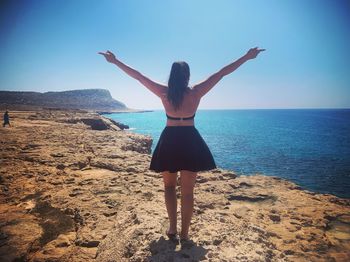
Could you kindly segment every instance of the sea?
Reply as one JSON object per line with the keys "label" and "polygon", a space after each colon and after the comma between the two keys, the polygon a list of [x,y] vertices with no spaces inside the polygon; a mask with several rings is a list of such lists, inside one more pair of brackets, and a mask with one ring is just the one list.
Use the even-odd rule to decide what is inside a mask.
{"label": "sea", "polygon": [[[198,110],[195,119],[195,125],[210,149],[219,168],[231,170],[240,175],[248,175],[261,174],[269,176],[275,176],[287,179],[310,191],[333,194],[339,197],[350,198],[350,109],[255,109],[235,110]],[[131,132],[149,135],[153,138],[152,152],[166,123],[166,118],[164,110],[156,110],[151,112],[133,113],[121,113],[104,115],[129,126]]]}

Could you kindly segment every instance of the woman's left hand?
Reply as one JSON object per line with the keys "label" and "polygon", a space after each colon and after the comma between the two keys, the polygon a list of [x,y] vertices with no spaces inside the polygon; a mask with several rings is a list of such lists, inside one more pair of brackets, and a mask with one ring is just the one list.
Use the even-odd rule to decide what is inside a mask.
{"label": "woman's left hand", "polygon": [[117,60],[114,54],[108,50],[108,51],[104,53],[103,52],[99,52],[97,53],[103,55],[108,62],[113,63],[117,61]]}

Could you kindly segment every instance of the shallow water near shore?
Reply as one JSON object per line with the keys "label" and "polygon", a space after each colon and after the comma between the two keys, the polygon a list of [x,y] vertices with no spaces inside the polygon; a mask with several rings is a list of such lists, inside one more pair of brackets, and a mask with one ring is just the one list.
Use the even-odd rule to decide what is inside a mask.
{"label": "shallow water near shore", "polygon": [[[198,110],[195,119],[195,125],[207,143],[214,156],[217,166],[221,168],[233,170],[240,174],[253,174],[258,173],[286,178],[309,190],[324,193],[329,193],[342,197],[350,198],[350,109],[260,109],[258,110]],[[153,150],[166,123],[166,118],[163,110],[157,110],[152,112],[112,114],[106,116],[131,126],[132,132],[151,135],[154,141],[152,146]]]}

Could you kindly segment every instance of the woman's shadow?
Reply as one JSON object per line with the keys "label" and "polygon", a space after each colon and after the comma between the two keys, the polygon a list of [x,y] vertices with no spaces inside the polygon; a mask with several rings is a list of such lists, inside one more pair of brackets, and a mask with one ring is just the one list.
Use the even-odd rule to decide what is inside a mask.
{"label": "woman's shadow", "polygon": [[208,250],[199,245],[192,241],[189,241],[182,245],[178,241],[172,240],[167,240],[162,236],[157,240],[151,241],[149,248],[152,255],[148,257],[146,261],[165,261],[169,262],[176,261],[198,261],[206,259],[205,256],[207,254]]}

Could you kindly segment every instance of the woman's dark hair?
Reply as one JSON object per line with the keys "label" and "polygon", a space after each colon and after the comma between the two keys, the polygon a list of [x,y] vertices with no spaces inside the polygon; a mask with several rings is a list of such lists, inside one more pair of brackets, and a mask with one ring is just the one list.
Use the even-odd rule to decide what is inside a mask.
{"label": "woman's dark hair", "polygon": [[190,72],[189,65],[185,62],[182,61],[178,62],[173,62],[169,78],[168,85],[167,97],[170,102],[175,108],[176,111],[180,106],[182,102],[184,94],[185,93],[188,86],[190,76]]}

